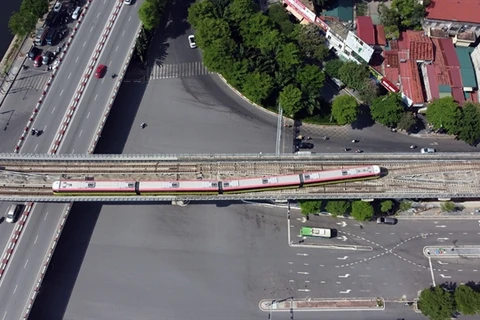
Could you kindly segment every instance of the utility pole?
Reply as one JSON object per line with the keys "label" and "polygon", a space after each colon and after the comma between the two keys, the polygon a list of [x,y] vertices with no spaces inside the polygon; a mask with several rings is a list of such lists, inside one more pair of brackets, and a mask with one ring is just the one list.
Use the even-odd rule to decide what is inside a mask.
{"label": "utility pole", "polygon": [[283,110],[280,104],[279,103],[278,110],[277,127],[276,146],[275,151],[276,155],[280,155],[281,151],[281,144],[283,125]]}

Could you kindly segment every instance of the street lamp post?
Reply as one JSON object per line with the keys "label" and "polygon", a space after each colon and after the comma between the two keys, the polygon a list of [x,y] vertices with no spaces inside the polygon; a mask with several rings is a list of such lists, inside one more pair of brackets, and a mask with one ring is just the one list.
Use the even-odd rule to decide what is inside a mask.
{"label": "street lamp post", "polygon": [[280,153],[282,135],[283,123],[283,110],[280,104],[279,103],[278,109],[277,128],[276,142],[276,146],[275,151],[276,155],[280,155],[281,151]]}

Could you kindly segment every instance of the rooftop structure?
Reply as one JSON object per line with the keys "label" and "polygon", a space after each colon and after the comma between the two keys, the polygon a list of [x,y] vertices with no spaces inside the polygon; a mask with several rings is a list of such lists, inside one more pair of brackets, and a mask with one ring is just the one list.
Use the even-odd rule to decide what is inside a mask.
{"label": "rooftop structure", "polygon": [[331,9],[327,10],[322,13],[322,15],[334,17],[338,18],[340,21],[347,22],[353,22],[354,18],[354,1],[352,0],[335,0],[330,7]]}
{"label": "rooftop structure", "polygon": [[455,21],[467,23],[473,23],[480,24],[480,17],[479,13],[480,5],[480,0],[431,0],[428,8],[427,9],[427,18],[432,20]]}
{"label": "rooftop structure", "polygon": [[375,37],[375,44],[381,46],[386,46],[387,44],[386,38],[385,35],[384,26],[382,25],[374,25]]}
{"label": "rooftop structure", "polygon": [[471,53],[473,52],[473,48],[467,47],[456,47],[455,50],[458,57],[460,68],[460,72],[462,80],[463,86],[464,91],[468,91],[469,92],[473,90],[478,87],[473,62],[472,64]]}
{"label": "rooftop structure", "polygon": [[433,61],[434,57],[433,44],[429,37],[426,36],[423,31],[410,31],[410,30],[402,34],[403,39],[402,43],[406,41],[406,44],[408,44],[409,54],[409,58],[418,62],[421,61]]}
{"label": "rooftop structure", "polygon": [[357,36],[363,41],[367,44],[372,46],[376,44],[375,30],[374,27],[371,17],[363,16],[358,16],[356,19],[356,24]]}

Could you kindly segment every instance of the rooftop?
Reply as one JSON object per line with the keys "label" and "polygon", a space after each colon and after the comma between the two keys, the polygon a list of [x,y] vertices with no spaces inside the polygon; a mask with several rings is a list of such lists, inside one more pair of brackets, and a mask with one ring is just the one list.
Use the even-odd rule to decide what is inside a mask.
{"label": "rooftop", "polygon": [[480,16],[479,12],[480,4],[480,0],[431,0],[428,8],[427,9],[427,18],[429,19],[451,21],[478,23],[480,24]]}
{"label": "rooftop", "polygon": [[403,63],[400,63],[400,74],[402,91],[407,97],[411,99],[413,104],[423,104],[425,101],[419,73],[416,61],[409,60]]}
{"label": "rooftop", "polygon": [[356,24],[357,36],[367,44],[370,45],[374,45],[376,44],[375,37],[375,31],[371,17],[365,16],[358,16],[356,19]]}
{"label": "rooftop", "polygon": [[375,44],[382,46],[386,46],[387,43],[385,35],[384,26],[382,25],[374,25],[375,37]]}
{"label": "rooftop", "polygon": [[475,74],[475,69],[472,62],[470,55],[473,51],[473,48],[467,47],[456,47],[455,49],[458,59],[460,66],[460,71],[463,84],[463,87],[477,88],[477,82]]}
{"label": "rooftop", "polygon": [[410,53],[409,55],[411,59],[418,61],[433,61],[434,57],[433,44],[429,37],[425,35],[424,31],[410,31],[410,30],[406,32],[408,36],[409,45],[408,46]]}
{"label": "rooftop", "polygon": [[352,21],[353,23],[354,17],[354,1],[352,0],[334,0],[327,10],[322,13],[326,16],[332,16],[337,18],[341,21],[345,22]]}

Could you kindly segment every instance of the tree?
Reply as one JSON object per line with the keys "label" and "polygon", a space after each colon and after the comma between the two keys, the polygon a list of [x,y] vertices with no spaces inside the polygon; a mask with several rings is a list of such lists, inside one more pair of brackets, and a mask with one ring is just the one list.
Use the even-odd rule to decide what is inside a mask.
{"label": "tree", "polygon": [[268,11],[268,15],[270,19],[275,25],[285,36],[289,36],[294,30],[295,26],[290,20],[289,16],[281,5],[277,4],[274,4],[269,7]]}
{"label": "tree", "polygon": [[425,16],[426,12],[425,8],[423,4],[416,0],[393,0],[391,6],[390,10],[396,12],[399,18],[399,26],[404,30],[411,29],[415,29],[422,25],[423,19]]}
{"label": "tree", "polygon": [[357,220],[360,221],[366,221],[370,220],[373,216],[374,212],[372,205],[368,202],[360,201],[354,201],[352,204],[351,216]]}
{"label": "tree", "polygon": [[240,26],[243,21],[247,21],[251,17],[257,12],[259,11],[259,9],[255,2],[251,0],[232,0],[229,6],[227,11],[229,20],[236,26]]}
{"label": "tree", "polygon": [[366,82],[364,87],[360,89],[360,99],[366,104],[371,104],[374,99],[378,96],[378,87],[375,79],[368,79]]}
{"label": "tree", "polygon": [[436,129],[444,128],[449,133],[453,134],[459,132],[459,127],[458,127],[461,117],[461,112],[457,104],[452,97],[446,97],[437,99],[430,103],[427,109],[426,114],[427,119],[430,124]]}
{"label": "tree", "polygon": [[328,53],[328,49],[325,44],[325,38],[321,33],[319,27],[314,24],[304,25],[298,24],[296,31],[296,39],[299,47],[304,57],[308,59],[314,59],[319,61],[323,61],[327,57]]}
{"label": "tree", "polygon": [[438,287],[431,287],[423,290],[420,295],[419,302],[419,307],[423,315],[430,317],[430,319],[435,320],[445,320],[449,319],[455,311],[454,299],[453,295],[449,292],[445,291],[442,287],[436,286]]}
{"label": "tree", "polygon": [[209,19],[204,19],[197,25],[196,36],[196,42],[199,47],[203,49],[211,46],[211,44],[219,39],[229,39],[233,42],[231,33],[230,28],[227,22],[223,20],[219,19],[207,18]]}
{"label": "tree", "polygon": [[225,69],[223,76],[227,79],[228,83],[235,87],[241,87],[245,81],[246,76],[249,74],[249,61],[245,59],[244,59],[240,61],[235,61],[230,67]]}
{"label": "tree", "polygon": [[288,116],[293,117],[303,108],[302,101],[302,91],[294,85],[290,84],[285,87],[281,92],[279,97],[279,101],[284,111]]}
{"label": "tree", "polygon": [[255,14],[241,24],[241,34],[244,42],[246,46],[251,47],[257,47],[258,38],[262,36],[266,32],[273,30],[273,24],[271,20],[260,12]]}
{"label": "tree", "polygon": [[344,63],[342,60],[338,59],[332,59],[334,60],[330,60],[325,63],[325,72],[331,77],[335,78],[340,79],[340,70]]}
{"label": "tree", "polygon": [[21,37],[25,37],[35,28],[37,19],[31,12],[19,11],[21,12],[15,12],[10,18],[8,25],[10,30],[11,30],[12,34],[17,35]]}
{"label": "tree", "polygon": [[470,287],[466,285],[460,285],[455,289],[454,296],[455,301],[457,309],[459,312],[465,315],[475,315],[476,313],[480,313],[480,293],[476,292]]}
{"label": "tree", "polygon": [[367,66],[362,64],[358,64],[352,61],[350,61],[343,64],[339,71],[339,76],[340,80],[346,84],[347,86],[356,90],[361,90],[365,85],[366,80],[369,79],[370,74],[369,70]]}
{"label": "tree", "polygon": [[401,201],[403,202],[400,202],[399,210],[397,211],[401,212],[409,210],[412,206],[411,202],[405,201]]}
{"label": "tree", "polygon": [[299,203],[302,214],[306,215],[319,213],[322,203],[322,201],[318,200],[299,200],[298,203]]}
{"label": "tree", "polygon": [[456,205],[453,202],[449,201],[447,202],[443,202],[441,203],[441,207],[442,211],[446,212],[450,212],[455,210],[456,209]]}
{"label": "tree", "polygon": [[397,128],[404,130],[407,132],[411,132],[416,123],[416,120],[412,114],[408,112],[404,112],[401,117],[397,124]]}
{"label": "tree", "polygon": [[467,102],[462,108],[462,113],[460,123],[459,125],[460,131],[458,135],[459,139],[460,139],[471,145],[475,144],[479,141],[480,137],[480,104],[476,103]]}
{"label": "tree", "polygon": [[354,122],[357,118],[359,110],[359,106],[356,100],[353,96],[347,95],[342,95],[335,97],[332,103],[332,107],[331,112],[333,117],[334,117],[338,124],[342,125]]}
{"label": "tree", "polygon": [[156,0],[147,0],[143,2],[138,11],[139,18],[142,22],[143,26],[146,30],[152,30],[156,28],[160,22],[160,18],[164,8],[164,1]]}
{"label": "tree", "polygon": [[300,53],[298,46],[293,43],[285,43],[281,48],[277,57],[277,62],[280,68],[280,71],[289,71],[301,64]]}
{"label": "tree", "polygon": [[22,0],[20,8],[21,13],[22,12],[28,12],[33,14],[36,18],[40,18],[42,17],[48,12],[49,2],[48,0]]}
{"label": "tree", "polygon": [[393,207],[393,201],[389,200],[385,200],[381,202],[380,209],[383,213],[389,212]]}
{"label": "tree", "polygon": [[250,99],[254,102],[260,104],[265,99],[269,96],[273,88],[273,79],[269,75],[262,73],[256,72],[246,76],[244,85],[243,86],[243,93]]}
{"label": "tree", "polygon": [[317,66],[313,65],[305,65],[304,67],[300,68],[297,74],[296,79],[299,84],[301,89],[303,93],[309,96],[313,95],[315,98],[319,96],[320,92],[324,85],[325,80],[325,76],[321,69]]}
{"label": "tree", "polygon": [[209,44],[209,46],[205,48],[203,53],[204,57],[203,58],[205,66],[211,71],[223,73],[227,73],[231,68],[234,62],[233,57],[233,52],[235,44],[232,39],[226,39],[218,38]]}
{"label": "tree", "polygon": [[396,93],[390,93],[386,96],[378,97],[371,103],[370,108],[371,114],[373,119],[378,122],[384,125],[389,126],[396,126],[405,111],[402,103],[400,94]]}
{"label": "tree", "polygon": [[205,19],[212,19],[219,18],[215,16],[215,7],[210,0],[205,0],[203,1],[199,1],[195,2],[189,7],[188,12],[188,21],[194,29],[197,29],[199,24]]}
{"label": "tree", "polygon": [[350,208],[351,205],[349,201],[336,200],[328,201],[325,210],[333,215],[333,216],[342,215],[342,216],[346,214]]}

